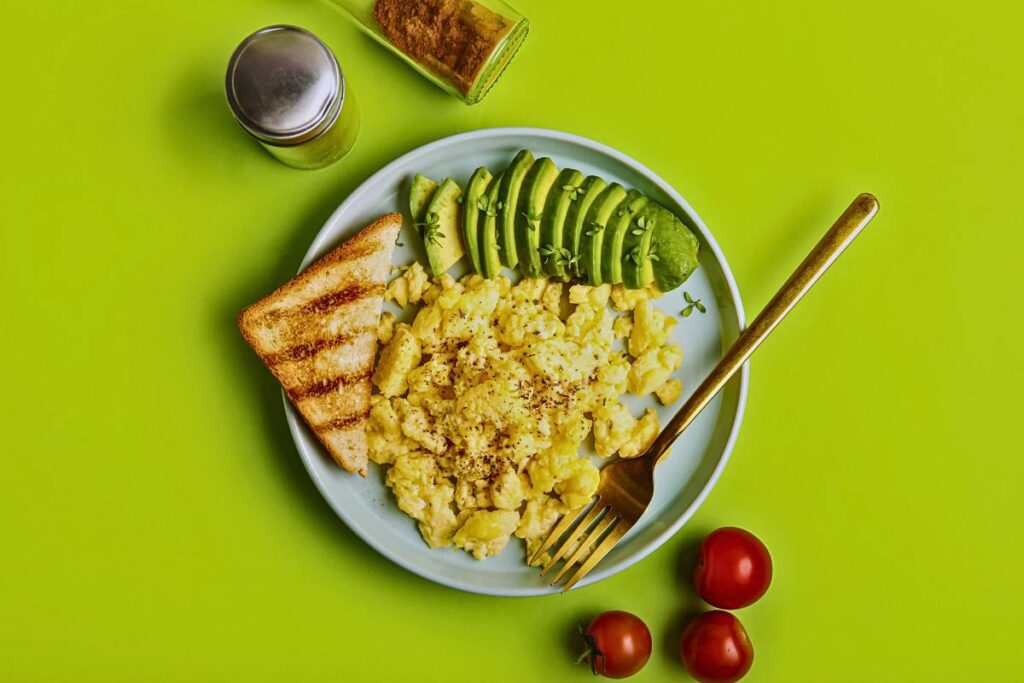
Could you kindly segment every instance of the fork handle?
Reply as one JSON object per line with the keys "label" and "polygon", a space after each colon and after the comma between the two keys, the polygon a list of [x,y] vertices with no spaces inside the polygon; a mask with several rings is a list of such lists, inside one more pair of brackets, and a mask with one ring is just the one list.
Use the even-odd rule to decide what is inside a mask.
{"label": "fork handle", "polygon": [[659,461],[668,451],[672,443],[740,369],[753,352],[863,229],[878,211],[878,201],[873,195],[864,193],[858,196],[839,218],[750,325],[743,331],[719,362],[662,431],[648,450],[647,456]]}

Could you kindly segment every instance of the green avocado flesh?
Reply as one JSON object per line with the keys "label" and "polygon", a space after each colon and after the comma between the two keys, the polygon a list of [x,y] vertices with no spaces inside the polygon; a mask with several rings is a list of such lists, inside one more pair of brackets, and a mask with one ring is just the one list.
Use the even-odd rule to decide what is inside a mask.
{"label": "green avocado flesh", "polygon": [[518,264],[518,256],[516,247],[515,232],[517,206],[523,181],[534,162],[534,155],[528,150],[521,150],[516,156],[503,175],[499,192],[498,217],[498,237],[502,264],[510,268],[515,268]]}
{"label": "green avocado flesh", "polygon": [[680,286],[698,267],[698,257],[699,243],[694,235],[675,214],[661,206],[653,232],[650,253],[656,255],[651,264],[654,280],[661,292],[668,292]]}
{"label": "green avocado flesh", "polygon": [[516,217],[516,246],[519,262],[519,268],[527,277],[537,277],[541,275],[540,242],[540,225],[547,197],[558,175],[558,169],[550,158],[545,157],[536,160],[524,179],[519,195]]}
{"label": "green avocado flesh", "polygon": [[580,187],[584,177],[579,171],[572,169],[564,169],[557,177],[548,195],[541,222],[540,237],[540,252],[543,274],[562,278],[567,275],[567,268],[572,264],[573,250],[566,240],[566,219],[573,202],[579,199]]}
{"label": "green avocado flesh", "polygon": [[409,188],[409,207],[423,240],[430,269],[435,276],[445,272],[468,253],[474,271],[488,278],[497,278],[505,267],[517,269],[526,277],[580,278],[592,286],[621,283],[628,289],[640,289],[654,282],[663,293],[679,287],[698,267],[699,240],[675,213],[642,193],[573,169],[559,170],[552,158],[535,158],[530,150],[520,150],[505,170],[494,174],[484,166],[476,168],[463,191],[455,180],[448,177],[441,183],[416,173]]}
{"label": "green avocado flesh", "polygon": [[414,222],[419,223],[423,222],[428,204],[438,188],[439,183],[420,174],[416,174],[413,178],[410,189],[410,212]]}
{"label": "green avocado flesh", "polygon": [[618,284],[623,282],[623,261],[626,256],[623,250],[624,241],[627,234],[641,230],[635,221],[637,214],[649,200],[639,191],[631,190],[623,201],[615,211],[607,227],[603,243],[602,268],[602,278],[604,282],[611,284]]}
{"label": "green avocado flesh", "polygon": [[486,209],[481,206],[479,236],[478,242],[480,247],[480,274],[489,279],[497,278],[502,268],[498,235],[498,214],[497,207],[502,175],[501,173],[491,181],[484,197]]}
{"label": "green avocado flesh", "polygon": [[569,251],[575,267],[569,275],[581,276],[583,272],[582,266],[581,241],[584,231],[584,223],[590,208],[596,199],[607,186],[604,180],[596,176],[587,176],[579,187],[576,200],[571,203],[565,220],[564,235],[565,246]]}
{"label": "green avocado flesh", "polygon": [[444,273],[464,255],[460,225],[461,221],[461,207],[458,200],[462,195],[462,190],[454,179],[448,178],[441,183],[427,207],[421,233],[431,270],[435,276]]}
{"label": "green avocado flesh", "polygon": [[619,183],[612,183],[601,192],[590,207],[584,220],[580,240],[580,263],[590,285],[595,286],[603,284],[601,262],[603,242],[608,223],[617,207],[626,198],[627,192]]}
{"label": "green avocado flesh", "polygon": [[470,258],[474,271],[480,273],[482,269],[481,262],[481,253],[479,241],[479,225],[483,214],[481,205],[487,200],[481,201],[491,182],[493,176],[487,168],[479,167],[472,175],[466,189],[465,198],[463,202],[462,232],[465,248]]}
{"label": "green avocado flesh", "polygon": [[[630,289],[640,289],[653,281],[653,271],[651,267],[652,262],[649,257],[652,238],[658,215],[661,211],[668,211],[653,201],[648,201],[636,215],[632,228],[626,234],[623,244],[622,273],[624,286]],[[630,254],[636,254],[638,259],[631,258]],[[638,224],[643,222],[643,228]]]}

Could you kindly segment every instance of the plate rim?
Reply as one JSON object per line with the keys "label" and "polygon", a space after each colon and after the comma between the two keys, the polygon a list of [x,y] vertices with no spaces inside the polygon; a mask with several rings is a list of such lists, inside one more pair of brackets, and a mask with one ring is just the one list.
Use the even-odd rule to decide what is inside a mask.
{"label": "plate rim", "polygon": [[[661,190],[682,208],[700,231],[706,247],[712,251],[721,267],[723,277],[733,305],[734,317],[738,329],[742,331],[746,323],[745,314],[737,283],[727,260],[716,240],[699,215],[681,195],[657,173],[630,156],[605,144],[577,134],[539,127],[509,126],[476,129],[439,138],[414,148],[392,159],[363,181],[344,199],[325,221],[307,250],[298,269],[299,274],[319,255],[329,230],[361,195],[391,172],[393,167],[410,162],[439,148],[469,140],[521,136],[530,136],[578,145],[607,156],[632,169]],[[292,440],[306,470],[320,494],[341,521],[368,546],[403,569],[434,583],[465,592],[502,597],[530,597],[559,593],[561,588],[547,585],[532,587],[495,589],[425,572],[388,548],[362,529],[334,499],[300,441],[304,423],[282,390],[282,399]],[[739,375],[739,384],[735,414],[720,457],[707,481],[682,515],[637,552],[625,559],[616,567],[597,568],[573,587],[573,591],[586,587],[630,568],[660,548],[686,524],[703,504],[717,483],[732,454],[744,417],[749,387],[749,363],[744,363]]]}

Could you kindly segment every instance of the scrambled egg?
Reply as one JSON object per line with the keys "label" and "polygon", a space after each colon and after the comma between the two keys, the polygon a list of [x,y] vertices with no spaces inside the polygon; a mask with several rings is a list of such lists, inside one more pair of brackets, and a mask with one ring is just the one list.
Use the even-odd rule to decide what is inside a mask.
{"label": "scrambled egg", "polygon": [[[372,398],[368,436],[371,458],[387,468],[386,482],[396,496],[399,507],[417,521],[423,537],[431,547],[455,546],[480,559],[499,553],[514,536],[524,540],[529,553],[538,546],[561,516],[588,504],[599,485],[599,472],[592,459],[579,456],[579,447],[592,433],[599,456],[634,457],[644,452],[660,431],[657,414],[650,409],[638,420],[619,402],[623,393],[656,394],[664,402],[680,394],[671,375],[680,365],[682,352],[677,345],[665,346],[675,321],[650,305],[658,291],[576,285],[542,279],[524,279],[514,285],[505,277],[487,280],[475,274],[458,281],[445,274],[431,281],[416,262],[388,285],[387,298],[401,305],[421,304],[411,326],[384,319],[377,333],[384,345],[372,379],[377,390]],[[613,348],[616,339],[627,339],[628,354]],[[616,310],[634,315],[616,317],[609,308],[609,299]],[[570,310],[562,314],[566,297]]]}

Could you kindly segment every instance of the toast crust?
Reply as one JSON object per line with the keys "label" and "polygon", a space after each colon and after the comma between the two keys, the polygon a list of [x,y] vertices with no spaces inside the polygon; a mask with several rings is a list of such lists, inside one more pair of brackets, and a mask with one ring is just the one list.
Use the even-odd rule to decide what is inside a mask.
{"label": "toast crust", "polygon": [[333,458],[342,468],[365,476],[368,456],[365,428],[370,406],[371,380],[377,349],[376,326],[380,318],[393,249],[402,225],[401,214],[389,213],[368,224],[358,234],[310,265],[308,269],[241,312],[237,320],[238,330],[283,387],[286,395]]}

